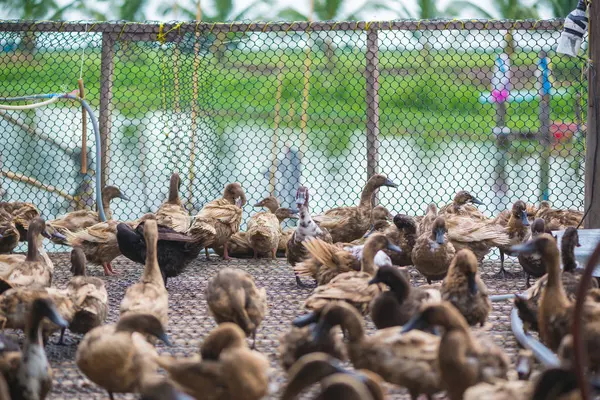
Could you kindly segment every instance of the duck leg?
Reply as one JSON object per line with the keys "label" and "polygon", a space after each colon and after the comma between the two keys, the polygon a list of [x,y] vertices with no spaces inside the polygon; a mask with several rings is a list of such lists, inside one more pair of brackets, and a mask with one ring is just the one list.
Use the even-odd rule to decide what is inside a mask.
{"label": "duck leg", "polygon": [[64,346],[68,346],[75,345],[77,342],[73,340],[69,339],[65,339],[64,335],[65,335],[66,328],[62,328],[59,340],[56,344],[57,345]]}
{"label": "duck leg", "polygon": [[252,334],[253,342],[251,348],[253,350],[255,350],[256,346],[256,331],[253,331]]}
{"label": "duck leg", "polygon": [[110,276],[115,275],[114,270],[113,272],[111,265],[110,267],[110,263],[102,263],[102,264],[104,271],[104,275],[106,276]]}
{"label": "duck leg", "polygon": [[229,257],[228,250],[228,242],[227,240],[224,244],[224,248],[223,259],[226,260],[230,260],[231,258]]}
{"label": "duck leg", "polygon": [[110,262],[108,262],[107,265],[108,269],[112,275],[118,275],[119,273],[113,270],[112,266]]}
{"label": "duck leg", "polygon": [[257,259],[258,257],[258,253],[256,249],[253,249],[253,259]]}
{"label": "duck leg", "polygon": [[526,276],[527,276],[526,281],[526,288],[530,288],[531,284],[530,283],[530,277],[531,277],[529,273],[527,273]]}
{"label": "duck leg", "polygon": [[277,248],[273,248],[272,251],[272,259],[275,260],[276,258],[276,256]]}
{"label": "duck leg", "polygon": [[505,255],[504,251],[500,250],[500,256],[501,266],[500,271],[496,274],[494,276],[495,278],[500,279],[514,278],[515,276],[514,274],[509,272],[505,270],[504,265],[504,261]]}
{"label": "duck leg", "polygon": [[207,260],[210,260],[209,252],[207,247],[205,247],[205,255]]}
{"label": "duck leg", "polygon": [[108,391],[109,396],[110,400],[114,400],[114,396],[112,392]]}

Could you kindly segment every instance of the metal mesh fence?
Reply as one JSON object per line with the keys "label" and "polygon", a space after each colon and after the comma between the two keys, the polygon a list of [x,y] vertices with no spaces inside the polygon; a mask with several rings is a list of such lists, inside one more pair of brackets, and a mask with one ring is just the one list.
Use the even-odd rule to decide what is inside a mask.
{"label": "metal mesh fence", "polygon": [[[356,204],[368,175],[380,171],[400,185],[398,190],[386,188],[379,193],[379,202],[395,213],[422,214],[427,203],[447,204],[458,190],[467,189],[486,203],[482,209],[492,216],[519,198],[533,204],[546,197],[557,207],[583,208],[586,81],[581,68],[585,61],[555,54],[562,21],[430,21],[216,24],[31,23],[0,22],[0,95],[5,97],[76,90],[80,74],[86,85],[85,97],[99,116],[103,145],[103,181],[119,186],[132,201],[116,200],[112,206],[115,219],[127,220],[156,209],[166,197],[170,172],[178,170],[183,179],[182,196],[190,212],[219,196],[225,183],[239,181],[245,187],[250,205],[272,192],[289,205],[299,183],[311,187],[314,214],[336,206]],[[82,114],[78,104],[63,102],[32,111],[0,111],[0,189],[3,201],[32,201],[48,219],[79,207],[92,206],[95,173],[94,140],[88,123],[88,172],[81,173]]]}

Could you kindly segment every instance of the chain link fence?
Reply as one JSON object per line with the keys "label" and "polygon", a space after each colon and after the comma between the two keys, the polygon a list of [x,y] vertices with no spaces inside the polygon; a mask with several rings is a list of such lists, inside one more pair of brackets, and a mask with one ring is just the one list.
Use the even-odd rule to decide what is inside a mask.
{"label": "chain link fence", "polygon": [[[427,203],[447,204],[458,190],[467,189],[486,204],[482,208],[490,217],[519,199],[534,203],[546,197],[557,207],[583,208],[587,81],[582,68],[586,61],[558,55],[555,51],[563,21],[425,21],[213,24],[193,23],[144,24],[122,23],[0,22],[0,96],[8,97],[76,90],[79,78],[84,79],[86,99],[99,116],[103,159],[101,165],[103,183],[119,186],[131,201],[115,200],[111,206],[115,218],[128,221],[157,208],[167,195],[170,172],[178,170],[182,178],[182,198],[191,213],[218,196],[227,182],[240,181],[250,199],[245,211],[251,213],[251,205],[273,192],[285,206],[292,203],[299,183],[311,188],[313,213],[342,205],[356,204],[367,176],[380,171],[400,185],[398,190],[383,188],[377,200],[395,213],[422,214]],[[97,171],[91,125],[87,129],[87,171],[82,173],[82,111],[77,103],[61,102],[32,111],[0,111],[0,200],[36,203],[47,219],[77,208],[93,206],[93,185]]]}

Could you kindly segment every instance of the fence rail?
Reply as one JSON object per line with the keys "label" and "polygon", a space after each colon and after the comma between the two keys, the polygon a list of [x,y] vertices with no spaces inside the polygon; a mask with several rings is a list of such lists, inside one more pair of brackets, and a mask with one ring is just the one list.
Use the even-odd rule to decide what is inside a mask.
{"label": "fence rail", "polygon": [[[473,20],[339,22],[165,23],[0,21],[0,65],[3,77],[0,88],[3,95],[18,95],[75,88],[81,67],[86,83],[86,97],[99,112],[102,145],[102,183],[122,186],[133,193],[135,206],[116,204],[115,217],[126,219],[155,208],[163,199],[171,169],[183,171],[186,205],[192,210],[218,195],[225,182],[239,180],[249,189],[252,201],[273,192],[285,203],[293,202],[293,188],[302,182],[315,191],[315,213],[338,205],[355,203],[367,176],[380,172],[398,180],[402,191],[380,193],[380,203],[397,212],[419,214],[428,202],[447,203],[458,189],[468,189],[487,201],[486,212],[493,216],[519,198],[534,203],[547,197],[558,206],[583,209],[584,196],[585,120],[587,86],[580,60],[563,58],[554,52],[563,20],[517,21]],[[82,119],[70,108],[53,108],[41,113],[0,113],[0,127],[6,132],[0,162],[3,168],[68,191],[75,199],[88,189],[94,172],[57,175],[55,170],[44,171],[44,158],[75,160],[80,150],[76,133]],[[48,218],[75,207],[9,179],[1,182],[5,199],[37,199],[48,204]],[[54,147],[67,149],[63,156],[50,149],[49,137],[55,139]],[[547,59],[554,67],[547,75],[540,59]]]}

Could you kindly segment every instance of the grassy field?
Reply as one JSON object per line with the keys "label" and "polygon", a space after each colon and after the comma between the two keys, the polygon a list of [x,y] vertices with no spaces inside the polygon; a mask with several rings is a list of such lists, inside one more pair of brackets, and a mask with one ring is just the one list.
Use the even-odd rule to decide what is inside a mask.
{"label": "grassy field", "polygon": [[[127,117],[140,118],[155,110],[191,112],[194,83],[198,84],[197,110],[200,115],[209,115],[221,129],[250,121],[273,127],[278,94],[282,118],[280,127],[298,128],[301,121],[306,53],[300,50],[275,50],[245,51],[242,45],[217,52],[208,47],[200,52],[198,75],[194,75],[194,54],[188,47],[160,49],[157,43],[124,43],[116,49],[113,106]],[[493,104],[482,104],[477,100],[483,91],[489,91],[489,83],[496,54],[472,51],[458,52],[454,50],[387,51],[383,48],[380,52],[380,98],[381,134],[386,135],[420,134],[433,141],[448,135],[461,135],[471,140],[488,141],[495,123],[495,109]],[[365,54],[349,45],[328,53],[316,45],[310,55],[310,83],[308,109],[308,126],[312,130],[333,135],[332,146],[343,148],[347,132],[364,129],[366,116],[365,89]],[[71,90],[76,87],[81,59],[80,51],[40,50],[33,54],[11,53],[0,56],[0,95],[9,96]],[[552,121],[574,122],[574,95],[582,90],[580,61],[551,55],[556,86],[568,87],[566,95],[552,97],[551,116]],[[507,127],[523,132],[535,132],[539,126],[537,101],[508,105]],[[521,51],[512,56],[512,67],[520,74],[513,79],[516,88],[535,90],[537,53]],[[83,71],[88,98],[95,107],[99,106],[100,58],[98,48],[87,51]]]}

